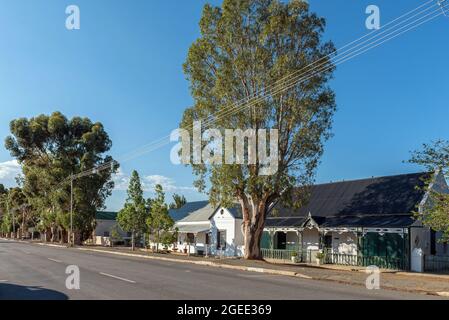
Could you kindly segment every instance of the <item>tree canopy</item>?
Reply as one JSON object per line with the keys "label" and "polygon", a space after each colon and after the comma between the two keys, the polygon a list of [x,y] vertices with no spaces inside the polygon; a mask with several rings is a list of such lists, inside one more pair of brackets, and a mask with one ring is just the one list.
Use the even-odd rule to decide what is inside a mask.
{"label": "tree canopy", "polygon": [[118,224],[124,231],[131,232],[132,236],[132,248],[134,251],[135,245],[135,239],[137,232],[142,234],[145,230],[145,224],[147,213],[146,203],[144,199],[142,186],[138,172],[134,170],[131,176],[127,192],[128,196],[123,209],[119,211],[117,218]]}
{"label": "tree canopy", "polygon": [[172,195],[173,201],[170,205],[170,209],[178,209],[183,207],[187,202],[187,201],[185,197],[186,196],[175,194]]}
{"label": "tree canopy", "polygon": [[165,194],[161,185],[157,184],[155,187],[156,198],[152,199],[150,209],[150,213],[146,221],[150,233],[153,237],[154,242],[156,245],[157,252],[158,250],[159,243],[163,243],[165,245],[172,243],[174,239],[173,232],[174,220],[170,217],[168,207],[165,202]]}
{"label": "tree canopy", "polygon": [[[113,161],[112,157],[104,154],[111,149],[112,143],[102,124],[98,122],[94,123],[88,118],[75,117],[69,120],[59,112],[55,112],[50,115],[40,115],[29,119],[21,118],[11,121],[10,126],[11,135],[6,138],[5,146],[22,167],[23,175],[20,181],[23,192],[35,212],[39,217],[41,230],[50,230],[53,235],[56,228],[67,230],[68,226],[70,206],[70,183],[60,183],[63,181],[67,182],[70,175],[79,173]],[[118,164],[114,162],[110,170],[103,170],[81,178],[74,181],[74,227],[81,240],[87,239],[91,234],[94,224],[94,218],[97,210],[104,208],[105,200],[111,193],[114,186],[111,176],[118,168]]]}
{"label": "tree canopy", "polygon": [[[336,109],[335,96],[328,84],[334,70],[328,56],[335,52],[334,44],[321,40],[326,26],[324,19],[309,11],[309,6],[305,1],[295,0],[288,2],[273,0],[224,0],[222,6],[205,5],[200,22],[200,36],[190,47],[184,68],[195,104],[184,112],[181,127],[192,132],[192,123],[197,120],[212,119],[214,128],[223,132],[227,129],[277,129],[279,138],[277,144],[279,151],[278,172],[269,176],[261,176],[262,163],[241,165],[223,164],[193,164],[193,170],[198,178],[195,184],[200,191],[207,191],[212,202],[228,205],[237,200],[241,204],[244,220],[245,258],[260,259],[260,243],[269,204],[280,198],[292,205],[299,205],[301,197],[293,192],[297,186],[309,185],[313,180],[315,170],[322,154],[324,141],[329,138],[333,115]],[[288,87],[284,85],[282,91],[275,93],[269,89],[281,83],[286,76],[300,70],[307,70],[307,66],[316,61],[326,64],[327,69],[304,80]],[[247,101],[256,96],[260,98],[249,106],[239,109],[231,109],[236,101]],[[210,180],[210,189],[206,190],[206,178]]]}
{"label": "tree canopy", "polygon": [[[449,141],[439,140],[429,144],[423,144],[422,149],[413,152],[410,161],[408,162],[420,165],[430,172],[434,172],[442,175],[446,180],[449,179]],[[426,212],[422,215],[417,215],[418,218],[422,220],[423,224],[433,229],[434,230],[442,233],[442,242],[449,242],[449,193],[439,191],[438,188],[434,188],[429,194],[430,205],[426,207]],[[427,181],[426,188],[432,183],[436,177],[432,175],[431,180]]]}

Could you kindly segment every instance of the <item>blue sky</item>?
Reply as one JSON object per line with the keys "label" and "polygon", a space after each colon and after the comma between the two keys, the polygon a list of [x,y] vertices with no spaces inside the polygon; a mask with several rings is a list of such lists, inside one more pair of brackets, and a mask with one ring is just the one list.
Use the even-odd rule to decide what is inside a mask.
{"label": "blue sky", "polygon": [[[0,135],[2,139],[8,135],[10,120],[19,117],[29,117],[58,110],[68,116],[81,115],[103,123],[113,142],[112,155],[119,159],[122,155],[168,134],[177,127],[183,111],[192,101],[182,68],[189,46],[199,36],[198,23],[205,1],[119,0],[42,0],[38,2],[31,0],[0,0]],[[317,182],[323,182],[413,172],[420,168],[402,162],[409,158],[409,151],[418,148],[422,143],[441,138],[449,138],[448,120],[449,65],[448,60],[449,44],[446,39],[449,32],[449,18],[440,17],[338,67],[332,85],[337,95],[338,111],[334,119],[333,138],[327,143],[322,162],[317,171]],[[326,38],[331,39],[339,47],[369,32],[365,26],[365,9],[370,4],[377,4],[381,11],[381,23],[385,23],[425,2],[416,0],[356,0],[310,0],[312,9],[327,19]],[[121,174],[117,179],[124,182],[131,171],[137,168],[149,188],[156,182],[163,182],[170,194],[174,192],[182,193],[190,200],[206,198],[192,189],[193,178],[190,168],[175,166],[168,160],[172,144],[124,163]],[[0,145],[0,182],[11,186],[17,170],[8,152]],[[81,13],[81,30],[69,31],[65,28],[65,7],[71,4],[79,5]],[[125,196],[124,190],[116,190],[108,202],[108,209],[119,210]],[[222,1],[207,1],[218,5]]]}

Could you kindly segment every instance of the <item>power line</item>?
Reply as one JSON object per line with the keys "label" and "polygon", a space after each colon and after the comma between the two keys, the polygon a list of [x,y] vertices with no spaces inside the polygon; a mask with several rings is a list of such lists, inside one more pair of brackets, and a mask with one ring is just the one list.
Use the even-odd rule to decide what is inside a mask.
{"label": "power line", "polygon": [[[280,84],[299,73],[306,69],[327,58],[329,58],[337,52],[373,34],[399,20],[424,7],[433,2],[435,0],[430,0],[414,9],[398,17],[384,25],[378,30],[374,30],[363,36],[345,45],[331,53],[323,57],[300,69],[288,75],[283,78],[278,80],[272,85],[271,84],[272,89],[276,88]],[[250,102],[254,99],[261,95],[265,90],[270,90],[268,86],[268,88],[261,92],[254,92],[251,96],[243,98],[232,104],[227,107],[231,108],[231,109]],[[137,152],[138,153],[153,145],[159,143],[162,139],[163,141],[168,140],[170,136],[166,136],[155,141],[145,145],[134,151],[133,154]],[[218,116],[222,113],[227,113],[229,109],[222,109],[214,116]],[[420,12],[421,13],[433,7],[437,6],[437,4],[434,4],[425,10]],[[213,115],[207,117],[212,119]],[[191,129],[191,125],[187,128]],[[207,118],[205,122],[209,121]]]}
{"label": "power line", "polygon": [[[231,109],[225,109],[219,112],[217,118],[213,119],[212,117],[217,115],[212,115],[208,118],[204,124],[207,126],[207,124],[212,123],[225,116],[232,114],[241,109],[242,106],[246,108],[253,106],[264,99],[265,98],[270,95],[273,95],[273,92],[268,92],[268,93],[261,97],[251,98],[252,99],[248,98],[243,99],[248,102],[245,104],[241,104],[231,105]],[[307,71],[308,72],[309,72],[328,63],[329,62],[325,62]],[[306,73],[304,73],[292,79],[288,80],[289,82],[298,80],[297,79],[297,78],[305,74]],[[170,135],[165,137],[157,141],[157,144],[159,144],[160,140],[164,139],[164,141],[169,139]],[[283,87],[285,87],[285,84],[282,84],[279,89],[278,86],[273,87],[282,91]],[[148,150],[143,150],[139,154],[138,152],[136,156],[143,154],[148,152]],[[300,70],[302,70],[314,64],[320,60],[318,60]],[[428,9],[419,12],[422,13],[428,10],[430,8],[426,8]],[[409,12],[411,13],[417,10],[415,9],[411,11]],[[191,129],[192,126],[189,126],[186,128]],[[430,7],[436,7],[436,4],[434,4],[434,5]],[[150,143],[149,147],[153,147]],[[288,76],[283,79],[286,79],[290,76]],[[276,90],[275,93],[278,93],[278,90]],[[411,18],[404,20],[407,21]],[[403,22],[399,23],[399,25],[403,23],[404,21]],[[149,149],[149,150],[153,150],[154,148]],[[347,52],[351,50],[349,50],[344,51]],[[324,56],[321,60],[325,58]],[[428,2],[429,3],[433,1]],[[365,37],[360,38],[361,39]],[[264,90],[267,91],[269,90]]]}
{"label": "power line", "polygon": [[[318,71],[312,74],[298,80],[297,78],[292,79],[274,92],[269,92],[263,96],[248,104],[241,105],[226,111],[225,113],[219,116],[219,118],[206,121],[204,128],[207,124],[215,122],[216,120],[225,116],[230,115],[246,108],[251,107],[262,101],[267,97],[279,94],[279,93],[287,90],[300,83],[308,80],[326,71],[330,70],[334,67],[349,60],[378,46],[421,25],[435,18],[441,14],[437,15],[394,36],[390,37],[393,34],[411,25],[416,22],[410,23],[371,43],[343,57],[338,57],[339,61],[334,61],[334,65],[326,66],[327,62],[320,65],[308,71],[309,72],[317,68],[318,68]],[[159,148],[160,143],[157,145],[150,149],[142,151],[141,153],[136,155],[137,156],[147,153]],[[439,11],[438,9],[416,20],[418,21]],[[389,38],[387,40],[383,41],[376,45],[372,46],[375,43],[385,38]],[[356,54],[354,53],[361,51],[360,53]],[[366,48],[369,49],[362,50]]]}
{"label": "power line", "polygon": [[446,17],[449,17],[449,12],[445,9],[447,9],[448,1],[446,0],[438,0],[437,2],[439,6],[440,6],[443,13]]}
{"label": "power line", "polygon": [[[211,118],[205,121],[206,125],[214,122],[223,117],[255,105],[270,95],[272,96],[289,89],[298,84],[318,75],[358,56],[413,29],[443,14],[444,11],[394,36],[390,36],[400,30],[424,18],[437,12],[440,8],[398,29],[391,32],[385,36],[372,42],[345,56],[341,57],[340,56],[379,36],[413,18],[429,10],[437,5],[437,3],[427,8],[380,33],[378,31],[395,22],[426,6],[434,0],[431,0],[391,21],[378,30],[375,30],[347,44],[339,49],[340,50],[360,41],[375,33],[379,34],[347,50],[331,59],[336,59],[339,61],[327,61],[297,76],[293,76],[301,71],[314,65],[318,62],[331,57],[335,52],[321,58],[306,66],[275,82],[274,84],[281,83],[278,85],[273,85],[272,91],[268,88],[261,92],[269,92],[261,96],[256,96],[253,98],[247,97],[231,105],[229,109],[224,109],[207,118]],[[143,154],[151,152],[169,143],[169,136],[165,136],[142,147],[129,154],[122,162],[126,162]],[[114,161],[105,163],[92,169],[83,171],[76,175],[76,178],[87,176],[114,166],[117,162]],[[321,68],[317,72],[305,78],[298,78],[317,68]],[[374,46],[371,46],[380,40],[387,38],[390,37]],[[443,10],[448,6],[438,3]],[[357,54],[353,54],[358,51],[362,51]],[[260,93],[253,93],[256,94],[260,95]]]}

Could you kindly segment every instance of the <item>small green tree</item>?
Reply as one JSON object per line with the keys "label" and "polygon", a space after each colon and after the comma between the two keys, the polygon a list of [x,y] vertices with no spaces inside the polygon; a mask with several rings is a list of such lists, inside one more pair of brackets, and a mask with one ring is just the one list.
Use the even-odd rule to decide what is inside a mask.
{"label": "small green tree", "polygon": [[[171,238],[165,234],[171,232],[174,225],[174,220],[169,216],[168,208],[165,202],[165,195],[162,186],[158,184],[155,188],[156,196],[151,202],[150,214],[146,221],[149,230],[153,237],[154,241],[156,244],[156,251],[160,250],[159,249],[159,243],[173,243],[172,238]],[[160,236],[164,234],[164,237]],[[162,237],[164,240],[162,241]]]}
{"label": "small green tree", "polygon": [[182,207],[187,203],[186,199],[183,195],[173,194],[173,201],[170,205],[170,209],[178,209]]}
{"label": "small green tree", "polygon": [[111,228],[110,233],[110,239],[111,247],[113,247],[114,243],[114,242],[118,242],[123,240],[123,239],[120,233],[118,225],[115,225]]}
{"label": "small green tree", "polygon": [[[424,215],[417,215],[417,218],[421,220],[425,226],[432,228],[435,231],[443,233],[440,241],[445,242],[449,242],[449,195],[443,190],[437,187],[432,189],[429,194],[429,204]],[[422,149],[417,151],[412,152],[412,156],[409,162],[423,166],[430,172],[437,172],[443,176],[446,181],[449,177],[449,141],[439,140],[430,144],[423,144]],[[429,184],[433,182],[436,178],[433,174],[427,182],[426,180],[425,188],[428,188]]]}
{"label": "small green tree", "polygon": [[145,220],[147,215],[147,211],[145,205],[145,201],[143,196],[143,192],[140,179],[138,172],[134,170],[131,177],[127,193],[128,193],[128,197],[125,204],[123,209],[119,211],[117,218],[118,224],[124,231],[131,232],[132,238],[131,242],[133,252],[135,249],[135,238],[137,233],[142,233],[145,228]]}

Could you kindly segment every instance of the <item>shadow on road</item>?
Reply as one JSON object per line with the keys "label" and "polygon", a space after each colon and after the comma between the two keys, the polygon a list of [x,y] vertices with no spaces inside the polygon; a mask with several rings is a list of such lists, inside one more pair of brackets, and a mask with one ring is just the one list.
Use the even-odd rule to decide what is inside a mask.
{"label": "shadow on road", "polygon": [[47,289],[40,287],[33,287],[23,286],[12,284],[0,283],[0,300],[67,300],[68,296],[63,293],[53,290]]}

